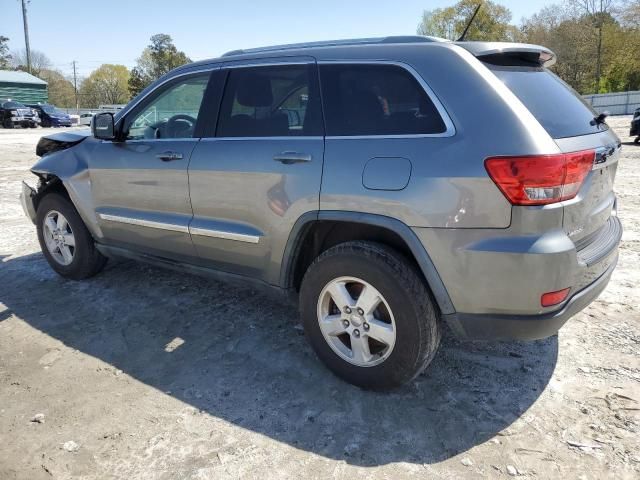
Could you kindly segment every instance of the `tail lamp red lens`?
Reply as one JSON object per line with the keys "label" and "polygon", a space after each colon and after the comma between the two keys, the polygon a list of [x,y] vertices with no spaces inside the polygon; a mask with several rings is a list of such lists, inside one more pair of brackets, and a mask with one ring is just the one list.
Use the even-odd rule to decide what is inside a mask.
{"label": "tail lamp red lens", "polygon": [[570,199],[576,196],[593,165],[595,157],[595,150],[586,150],[577,152],[549,155],[492,157],[485,160],[485,167],[491,178],[509,201],[512,205],[545,205]]}
{"label": "tail lamp red lens", "polygon": [[541,296],[541,304],[543,307],[547,307],[559,304],[563,302],[567,297],[571,288],[566,288],[558,291],[550,292],[546,293]]}

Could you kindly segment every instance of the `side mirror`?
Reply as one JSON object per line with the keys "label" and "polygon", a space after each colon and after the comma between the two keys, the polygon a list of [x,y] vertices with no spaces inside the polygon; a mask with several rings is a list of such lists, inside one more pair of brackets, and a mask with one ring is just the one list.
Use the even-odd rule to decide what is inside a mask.
{"label": "side mirror", "polygon": [[92,120],[91,127],[93,136],[98,139],[107,140],[115,140],[116,138],[115,133],[114,118],[112,113],[108,112],[103,112],[95,115]]}

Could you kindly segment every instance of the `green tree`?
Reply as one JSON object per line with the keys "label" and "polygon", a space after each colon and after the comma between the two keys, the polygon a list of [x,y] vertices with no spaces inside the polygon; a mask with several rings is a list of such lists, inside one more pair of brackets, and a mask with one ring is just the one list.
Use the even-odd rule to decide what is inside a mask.
{"label": "green tree", "polygon": [[139,94],[150,82],[150,81],[144,74],[142,70],[135,66],[131,71],[130,76],[128,83],[128,90],[132,98]]}
{"label": "green tree", "polygon": [[[423,12],[422,19],[417,28],[417,33],[421,35],[428,35],[455,40],[460,37],[478,4],[478,0],[461,0],[452,6]],[[485,1],[479,11],[469,29],[465,39],[470,40],[505,41],[513,41],[517,33],[517,28],[510,24],[512,16],[510,10],[491,1]]]}
{"label": "green tree", "polygon": [[603,31],[604,38],[603,51],[603,67],[599,88],[599,92],[640,90],[640,46],[640,26],[634,27],[623,26],[617,23],[609,23],[604,26]]}
{"label": "green tree", "polygon": [[603,1],[601,6],[599,1],[565,0],[562,4],[546,7],[536,14],[523,21],[521,28],[521,40],[530,43],[545,45],[557,54],[558,60],[553,69],[564,80],[580,93],[601,93],[639,89],[640,65],[640,16],[640,1],[622,3],[613,1]]}
{"label": "green tree", "polygon": [[552,68],[561,78],[579,92],[584,93],[593,92],[593,78],[595,67],[593,60],[595,55],[594,45],[591,41],[592,32],[589,21],[576,15],[573,11],[565,5],[552,5],[543,9],[529,18],[524,20],[521,27],[521,41],[534,44],[543,45],[556,53],[558,60]]}
{"label": "green tree", "polygon": [[0,69],[8,69],[10,66],[11,56],[9,53],[9,49],[8,44],[9,38],[4,36],[0,35]]}
{"label": "green tree", "polygon": [[618,7],[620,2],[615,0],[570,0],[570,3],[590,21],[595,32],[594,38],[596,47],[596,54],[595,58],[596,62],[594,76],[596,89],[599,89],[602,71],[603,39],[604,26],[612,22],[612,11]]}
{"label": "green tree", "polygon": [[89,108],[95,108],[102,104],[125,104],[130,98],[128,87],[128,83],[130,78],[130,74],[127,68],[123,65],[104,64],[92,72],[82,83],[80,90],[81,104]]}
{"label": "green tree", "polygon": [[60,71],[45,69],[40,71],[39,78],[40,78],[48,82],[48,89],[49,103],[61,107],[68,108],[75,107],[75,91],[73,85]]}
{"label": "green tree", "polygon": [[191,61],[184,52],[177,50],[170,35],[164,34],[157,34],[152,36],[150,45],[145,48],[140,56],[137,60],[137,64],[132,71],[129,82],[129,91],[132,97],[136,95],[152,82],[177,67],[185,64]]}

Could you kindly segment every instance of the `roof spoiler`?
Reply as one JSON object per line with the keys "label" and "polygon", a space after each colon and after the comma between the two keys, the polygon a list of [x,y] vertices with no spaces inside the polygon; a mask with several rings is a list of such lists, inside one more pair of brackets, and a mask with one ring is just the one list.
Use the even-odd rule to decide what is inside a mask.
{"label": "roof spoiler", "polygon": [[555,53],[544,47],[536,45],[519,43],[497,42],[453,42],[457,45],[465,49],[481,60],[488,63],[507,66],[536,66],[549,67],[556,63],[556,57]]}

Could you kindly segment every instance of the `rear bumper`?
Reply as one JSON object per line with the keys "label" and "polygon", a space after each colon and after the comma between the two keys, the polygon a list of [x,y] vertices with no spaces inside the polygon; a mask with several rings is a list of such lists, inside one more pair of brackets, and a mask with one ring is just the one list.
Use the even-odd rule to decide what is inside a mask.
{"label": "rear bumper", "polygon": [[544,338],[554,335],[566,322],[570,318],[588,306],[591,302],[595,300],[606,287],[615,268],[618,258],[617,253],[608,268],[601,276],[588,286],[577,292],[568,300],[560,310],[549,313],[534,315],[503,315],[454,313],[443,317],[459,338],[474,340],[532,340]]}

